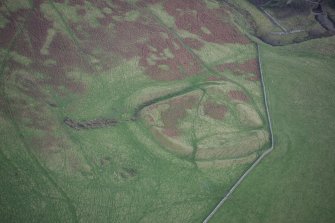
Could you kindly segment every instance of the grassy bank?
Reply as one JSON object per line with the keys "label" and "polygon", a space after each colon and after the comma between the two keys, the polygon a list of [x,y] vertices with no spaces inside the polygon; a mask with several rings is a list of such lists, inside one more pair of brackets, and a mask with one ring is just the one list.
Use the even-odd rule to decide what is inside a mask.
{"label": "grassy bank", "polygon": [[333,222],[335,218],[333,211],[334,207],[335,194],[333,189],[335,185],[334,174],[334,144],[335,140],[333,136],[335,123],[334,116],[335,109],[334,88],[335,79],[333,69],[335,58],[330,52],[335,49],[332,39],[315,40],[292,46],[276,48],[265,46],[261,48],[266,86],[269,96],[270,110],[272,115],[276,146],[272,154],[259,165],[214,217],[211,222]]}

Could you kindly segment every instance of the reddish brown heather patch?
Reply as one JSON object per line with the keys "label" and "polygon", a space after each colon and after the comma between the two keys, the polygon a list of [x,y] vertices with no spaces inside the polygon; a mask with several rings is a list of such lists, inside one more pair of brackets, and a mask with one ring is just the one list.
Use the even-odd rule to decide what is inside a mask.
{"label": "reddish brown heather patch", "polygon": [[222,81],[227,80],[225,77],[221,76],[210,76],[212,77],[208,77],[207,80],[210,81]]}
{"label": "reddish brown heather patch", "polygon": [[30,10],[26,9],[20,9],[15,12],[12,12],[5,18],[9,20],[9,21],[5,26],[4,28],[0,29],[0,47],[4,48],[8,48],[17,30],[17,28],[21,25],[19,24],[23,24],[25,17],[29,15]]}
{"label": "reddish brown heather patch", "polygon": [[73,6],[78,5],[84,5],[85,1],[86,0],[69,0],[69,5]]}
{"label": "reddish brown heather patch", "polygon": [[77,37],[81,40],[82,44],[81,43],[83,50],[84,50],[91,54],[96,48],[108,51],[112,50],[112,49],[114,45],[113,40],[108,31],[102,24],[101,27],[99,27],[95,28],[91,27],[86,23],[82,22],[77,24],[72,24],[71,26]]}
{"label": "reddish brown heather patch", "polygon": [[[208,9],[204,3],[200,1],[188,0],[178,1],[180,0],[169,0],[165,2],[165,8],[168,13],[175,18],[176,25],[179,29],[183,29],[197,35],[206,41],[211,42],[223,44],[226,43],[235,43],[246,44],[250,42],[245,36],[227,22],[223,22],[222,16],[226,16],[228,19],[228,16],[223,9],[217,10]],[[202,28],[208,29],[209,33],[205,31]]]}
{"label": "reddish brown heather patch", "polygon": [[[140,64],[149,76],[156,80],[173,80],[182,79],[188,76],[198,73],[201,69],[199,63],[187,50],[182,48],[180,41],[167,32],[148,15],[144,14],[136,21],[131,22],[127,21],[115,21],[109,14],[100,20],[101,27],[92,27],[85,21],[70,24],[76,35],[80,39],[81,45],[85,53],[93,56],[99,59],[99,68],[107,69],[113,66],[112,57],[115,61],[115,56],[127,59],[131,59],[135,57],[140,57]],[[112,15],[122,15],[133,8],[129,4],[123,1],[113,1]],[[114,26],[112,31],[107,27],[111,22]],[[157,60],[149,62],[148,61],[153,55]],[[168,56],[165,55],[168,49],[170,52]],[[156,52],[150,51],[156,47]]]}
{"label": "reddish brown heather patch", "polygon": [[[68,88],[71,91],[79,93],[83,92],[84,88],[83,84],[74,82],[66,76],[67,71],[70,71],[79,67],[86,71],[88,70],[76,53],[76,49],[73,45],[73,43],[60,33],[57,33],[50,46],[50,56],[45,56],[40,54],[40,50],[46,37],[48,28],[51,24],[46,20],[43,17],[38,11],[34,11],[31,18],[27,22],[27,28],[22,35],[20,35],[16,42],[14,50],[20,54],[27,57],[33,61],[30,65],[23,65],[11,60],[7,63],[10,68],[9,72],[13,72],[16,69],[22,68],[32,74],[41,73],[45,76],[43,79],[32,81],[30,79],[26,79],[26,73],[20,74],[19,72],[16,81],[20,90],[25,94],[36,99],[41,100],[45,97],[40,89],[45,85],[50,85],[57,89],[61,86]],[[43,64],[45,59],[54,59],[57,64],[48,66]]]}
{"label": "reddish brown heather patch", "polygon": [[62,144],[62,140],[59,138],[54,137],[52,134],[49,133],[44,136],[38,137],[33,137],[31,140],[31,145],[33,145],[35,149],[37,149],[38,152],[44,155],[47,155],[51,153],[58,152],[60,148],[56,145],[61,144]]}
{"label": "reddish brown heather patch", "polygon": [[163,124],[166,129],[171,132],[173,130],[175,134],[179,134],[179,130],[177,128],[178,121],[185,117],[187,113],[185,109],[190,109],[196,104],[197,98],[198,97],[192,96],[185,96],[179,98],[171,99],[168,103],[170,107],[165,111],[161,114]]}
{"label": "reddish brown heather patch", "polygon": [[[112,56],[117,56],[122,58],[129,59],[136,57],[140,57],[140,64],[148,75],[155,80],[178,80],[198,73],[201,69],[200,63],[187,50],[183,48],[181,42],[176,38],[165,30],[148,15],[144,14],[136,21],[131,22],[127,21],[114,21],[113,18],[107,16],[100,21],[102,25],[98,28],[90,27],[88,23],[82,22],[76,24],[72,23],[71,26],[81,42],[84,50],[87,54],[93,55],[102,60],[101,68],[102,66],[105,70],[113,64],[111,60]],[[120,4],[117,0],[113,5],[118,5],[122,8],[130,9],[128,4]],[[113,34],[107,27],[108,23],[113,23]],[[95,50],[101,50],[98,56]],[[151,57],[154,57],[154,61],[150,61]],[[166,51],[169,51],[168,56]]]}
{"label": "reddish brown heather patch", "polygon": [[247,80],[252,81],[259,81],[260,79],[260,73],[259,72],[255,75],[247,78]]}
{"label": "reddish brown heather patch", "polygon": [[34,6],[35,10],[39,10],[40,9],[40,5],[46,1],[44,0],[34,0],[33,3],[33,8]]}
{"label": "reddish brown heather patch", "polygon": [[20,36],[16,40],[16,42],[14,50],[20,54],[25,56],[31,59],[42,59],[45,57],[40,54],[40,50],[44,44],[45,40],[46,40],[47,34],[48,29],[52,27],[52,23],[45,18],[39,9],[39,5],[43,2],[41,1],[34,1],[34,6],[35,8],[27,19],[25,28]]}
{"label": "reddish brown heather patch", "polygon": [[[36,84],[47,85],[53,86],[56,91],[59,87],[63,86],[74,92],[81,93],[85,89],[82,83],[76,82],[70,79],[66,75],[66,73],[75,69],[81,68],[87,72],[90,68],[84,63],[78,54],[76,48],[72,42],[61,33],[57,33],[53,39],[49,47],[49,56],[43,56],[39,54],[33,54],[37,57],[29,57],[33,59],[33,63],[25,68],[33,73],[38,72],[44,75],[43,79],[39,80]],[[52,59],[56,61],[56,64],[46,65],[43,63],[45,59]],[[37,97],[36,93],[27,91],[29,90],[25,88],[26,94]]]}
{"label": "reddish brown heather patch", "polygon": [[241,74],[239,67],[239,64],[237,63],[226,63],[224,64],[223,64],[216,66],[216,69],[221,72],[223,72],[227,69],[232,71],[236,74]]}
{"label": "reddish brown heather patch", "polygon": [[57,64],[57,66],[66,67],[75,67],[79,65],[81,65],[82,61],[79,55],[78,54],[76,47],[72,41],[67,37],[63,34],[58,32],[59,33],[56,33],[49,47],[49,53],[52,59],[56,60]]}
{"label": "reddish brown heather patch", "polygon": [[83,16],[86,14],[86,10],[83,8],[79,8],[81,9],[77,9],[76,11],[78,15]]}
{"label": "reddish brown heather patch", "polygon": [[227,69],[230,70],[236,75],[252,74],[255,75],[247,78],[247,79],[252,81],[256,81],[259,80],[260,75],[259,72],[258,63],[256,59],[251,59],[241,63],[227,63],[216,66],[216,69],[221,72],[223,72]]}
{"label": "reddish brown heather patch", "polygon": [[[149,40],[147,43],[138,45],[139,48],[142,49],[142,53],[140,61],[140,65],[144,67],[149,76],[153,79],[158,80],[176,80],[183,79],[187,76],[195,75],[197,73],[201,70],[200,64],[194,56],[183,47],[179,40],[172,36],[172,34],[165,32],[156,32],[151,35]],[[168,50],[171,55],[167,57],[161,55],[164,55],[164,51]],[[149,58],[155,57],[154,64],[149,64]],[[161,33],[167,34],[167,38],[163,38]]]}
{"label": "reddish brown heather patch", "polygon": [[136,2],[136,5],[140,7],[144,7],[150,4],[155,4],[161,2],[161,0],[138,0],[140,1]]}
{"label": "reddish brown heather patch", "polygon": [[181,106],[185,108],[186,109],[192,109],[196,102],[198,97],[191,95],[187,95],[180,97],[172,99],[171,98],[170,105],[173,106]]}
{"label": "reddish brown heather patch", "polygon": [[179,134],[178,130],[171,128],[165,128],[162,130],[163,134],[164,134],[170,137],[177,137]]}
{"label": "reddish brown heather patch", "polygon": [[99,9],[108,8],[112,10],[112,13],[111,13],[113,16],[118,15],[116,16],[121,16],[133,9],[133,7],[127,1],[121,0],[115,0],[111,1],[95,1],[91,2]]}
{"label": "reddish brown heather patch", "polygon": [[[124,5],[128,5],[127,1],[123,1],[123,2],[119,0],[108,1],[108,0],[95,0],[90,2],[96,7],[100,9],[102,9],[106,7],[110,8],[109,7],[109,5],[116,4],[120,5],[120,4]],[[110,3],[111,2],[113,3]]]}
{"label": "reddish brown heather patch", "polygon": [[239,65],[239,69],[241,69],[241,70],[246,72],[251,73],[257,74],[259,71],[257,59],[250,59],[245,62]]}
{"label": "reddish brown heather patch", "polygon": [[5,27],[1,29],[0,30],[0,46],[3,48],[8,48],[12,39],[14,36],[17,28],[15,23],[11,22],[8,22]]}
{"label": "reddish brown heather patch", "polygon": [[228,63],[224,65],[225,68],[232,71],[235,75],[241,75],[245,74],[243,70],[241,69],[240,68],[240,64],[236,63]]}
{"label": "reddish brown heather patch", "polygon": [[129,11],[133,9],[133,8],[130,4],[125,1],[121,0],[115,0],[117,1],[113,1],[113,5],[116,9],[118,12],[123,14],[128,12]]}
{"label": "reddish brown heather patch", "polygon": [[28,33],[32,47],[32,49],[37,52],[36,53],[35,55],[39,55],[39,51],[43,46],[46,39],[48,33],[48,29],[52,27],[52,22],[49,21],[44,18],[43,14],[39,11],[34,11],[28,21],[26,29]]}
{"label": "reddish brown heather patch", "polygon": [[211,102],[206,102],[204,105],[204,111],[205,115],[206,115],[214,119],[219,120],[223,120],[228,110],[227,110],[226,106],[219,104]]}
{"label": "reddish brown heather patch", "polygon": [[[117,60],[114,58],[118,57],[130,59],[139,54],[138,50],[134,45],[127,43],[117,36],[123,34],[118,32],[117,26],[113,31],[116,35],[115,39],[111,34],[111,30],[106,27],[111,21],[106,20],[106,24],[104,24],[98,27],[90,27],[88,23],[82,22],[75,24],[71,24],[71,26],[74,31],[76,35],[80,40],[82,49],[84,52],[84,54],[90,55],[98,59],[94,65],[101,69],[105,70],[109,69],[115,65]],[[131,30],[128,31],[131,32]]]}
{"label": "reddish brown heather patch", "polygon": [[66,88],[70,90],[71,92],[76,93],[84,93],[86,89],[86,88],[85,84],[81,82],[67,81],[65,84]]}
{"label": "reddish brown heather patch", "polygon": [[13,112],[12,116],[13,115],[18,122],[19,123],[26,126],[27,127],[41,130],[46,131],[51,131],[53,127],[53,125],[52,121],[48,119],[45,115],[46,114],[44,105],[45,106],[44,102],[38,102],[33,106],[19,99],[11,99],[11,100],[10,104]]}
{"label": "reddish brown heather patch", "polygon": [[[112,46],[115,52],[124,57],[128,58],[132,58],[136,56],[142,56],[145,50],[145,43],[152,41],[151,40],[150,36],[155,36],[158,32],[163,30],[159,27],[155,27],[141,22],[124,22],[120,22],[116,24],[115,30],[116,34],[114,38],[113,37],[114,42]],[[140,39],[142,43],[138,43]]]}
{"label": "reddish brown heather patch", "polygon": [[[29,122],[30,123],[26,124],[27,127],[41,130],[46,131],[52,131],[53,126],[51,121],[49,121],[41,116],[41,113],[39,113],[36,111],[31,111],[26,110],[24,113],[23,118]],[[24,123],[22,120],[21,123]]]}
{"label": "reddish brown heather patch", "polygon": [[178,12],[179,10],[182,11],[187,11],[201,9],[206,10],[206,6],[203,2],[199,1],[191,0],[186,0],[182,1],[176,0],[167,0],[169,1],[165,1],[165,8],[168,13],[174,14]]}
{"label": "reddish brown heather patch", "polygon": [[[89,37],[84,40],[86,46],[91,46],[86,50],[90,52],[97,47],[106,51],[106,56],[111,54],[120,56],[124,58],[129,59],[136,57],[140,57],[140,65],[143,66],[147,74],[152,78],[156,80],[173,80],[182,79],[186,76],[194,75],[199,72],[201,68],[198,61],[187,50],[183,48],[181,42],[165,30],[150,17],[143,15],[139,20],[134,22],[124,21],[123,22],[111,21],[114,25],[114,35],[112,38],[109,31],[108,33],[105,28],[101,27],[94,29],[90,27],[84,27],[84,31]],[[155,57],[155,61],[148,62],[151,57]],[[163,55],[168,50],[171,55]],[[104,23],[108,24],[110,21],[104,19]],[[95,40],[99,38],[99,42]]]}
{"label": "reddish brown heather patch", "polygon": [[[113,19],[113,16],[122,16],[132,8],[126,1],[114,0],[112,2],[106,1],[93,1],[91,2],[94,6],[101,10],[108,7],[113,12],[110,14],[105,14],[104,18],[97,18],[101,25],[98,27],[92,27],[88,21],[82,20],[78,22],[70,22],[70,26],[76,36],[79,40],[81,49],[84,53],[96,58],[97,58],[97,62],[91,66],[93,69],[94,65],[100,71],[109,69],[115,65],[115,56],[125,57],[129,59],[139,54],[137,49],[133,46],[134,41],[122,40],[122,32],[120,32],[118,22]],[[82,8],[78,9],[78,13],[83,14],[87,12]],[[108,27],[111,23],[116,26],[112,30]],[[133,32],[133,40],[137,39],[137,33]],[[126,31],[130,33],[134,31],[133,27]],[[137,50],[136,54],[131,51]],[[134,54],[130,58],[129,54]]]}
{"label": "reddish brown heather patch", "polygon": [[238,90],[230,90],[228,93],[229,98],[233,100],[236,100],[245,102],[249,100],[249,99],[246,94],[242,91]]}
{"label": "reddish brown heather patch", "polygon": [[198,49],[202,48],[204,44],[198,40],[193,38],[184,38],[183,42],[190,47],[194,49]]}
{"label": "reddish brown heather patch", "polygon": [[30,59],[35,59],[35,55],[37,58],[39,57],[39,53],[37,49],[33,49],[31,46],[30,42],[30,38],[27,34],[27,31],[24,30],[22,34],[23,35],[18,36],[16,39],[14,47],[12,50],[23,56],[24,56]]}
{"label": "reddish brown heather patch", "polygon": [[98,18],[98,20],[101,26],[107,27],[107,26],[113,22],[113,20],[112,15],[106,15],[102,18]]}
{"label": "reddish brown heather patch", "polygon": [[53,89],[59,92],[63,92],[59,90],[63,87],[74,93],[83,93],[86,89],[84,83],[70,79],[67,77],[66,73],[72,69],[75,69],[75,67],[66,67],[62,68],[57,65],[45,66],[37,63],[36,65],[35,63],[35,69],[32,70],[37,71],[44,75],[43,79],[39,81],[39,84],[46,85],[53,87]]}
{"label": "reddish brown heather patch", "polygon": [[173,106],[170,104],[171,107],[162,113],[162,120],[165,127],[166,128],[176,128],[177,122],[184,117],[185,117],[186,113],[186,109],[182,106]]}

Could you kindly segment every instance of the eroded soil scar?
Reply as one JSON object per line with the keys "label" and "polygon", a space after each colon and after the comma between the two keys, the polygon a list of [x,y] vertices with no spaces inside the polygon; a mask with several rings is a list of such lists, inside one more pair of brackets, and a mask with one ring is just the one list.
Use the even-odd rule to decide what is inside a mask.
{"label": "eroded soil scar", "polygon": [[118,124],[119,122],[115,119],[97,119],[86,121],[76,121],[67,117],[65,117],[63,121],[66,125],[72,128],[77,130],[88,129],[104,128],[105,127],[114,126]]}

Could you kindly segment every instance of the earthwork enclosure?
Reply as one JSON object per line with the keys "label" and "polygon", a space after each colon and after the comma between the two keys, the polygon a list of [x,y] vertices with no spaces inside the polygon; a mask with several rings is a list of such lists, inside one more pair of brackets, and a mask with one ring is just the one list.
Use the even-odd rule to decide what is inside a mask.
{"label": "earthwork enclosure", "polygon": [[[0,44],[1,62],[0,129],[4,137],[1,146],[1,159],[5,168],[16,174],[24,186],[14,188],[18,193],[29,194],[28,201],[34,204],[34,211],[28,210],[24,219],[34,219],[42,213],[50,213],[42,221],[119,222],[157,222],[163,219],[169,222],[195,222],[203,219],[238,178],[270,145],[268,126],[261,87],[256,46],[233,21],[229,7],[209,0],[198,1],[188,0],[137,0],[121,1],[42,0],[38,1],[6,1],[0,4]],[[9,177],[2,187],[12,188],[16,178]],[[14,197],[12,207],[20,203],[20,198]],[[8,220],[15,211],[9,208]]]}

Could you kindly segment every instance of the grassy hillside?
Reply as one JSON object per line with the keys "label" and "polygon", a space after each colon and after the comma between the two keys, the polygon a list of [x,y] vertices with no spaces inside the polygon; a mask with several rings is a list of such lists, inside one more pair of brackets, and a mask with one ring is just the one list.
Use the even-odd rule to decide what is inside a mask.
{"label": "grassy hillside", "polygon": [[335,217],[334,213],[335,195],[334,189],[335,159],[334,143],[335,121],[334,117],[335,111],[335,80],[334,71],[335,57],[333,53],[335,49],[334,38],[309,41],[301,44],[279,47],[262,46],[261,49],[266,85],[268,93],[275,137],[275,149],[250,175],[213,218],[211,222],[227,222],[231,223],[240,222],[335,222]]}
{"label": "grassy hillside", "polygon": [[0,173],[1,179],[0,222],[197,222],[202,220],[230,186],[269,145],[268,124],[265,116],[255,44],[232,22],[229,9],[212,1],[175,0],[163,1],[104,1],[7,1],[0,5],[1,19],[0,34]]}
{"label": "grassy hillside", "polygon": [[[17,1],[7,0],[0,2],[0,222],[201,222],[233,184],[269,146],[270,141],[255,44],[245,29],[244,18],[230,6],[210,0],[103,0],[95,1],[65,0]],[[334,62],[332,39],[323,39],[302,44],[278,48],[261,45],[261,51],[278,149],[260,165],[232,199],[215,218],[219,221],[235,222],[297,220],[296,213],[304,221],[318,215],[328,221],[332,216],[330,210],[332,198],[332,140],[334,107],[332,66]],[[253,7],[252,14],[259,18],[265,17]],[[267,21],[263,31],[277,27]],[[244,0],[238,3],[251,8]]]}

